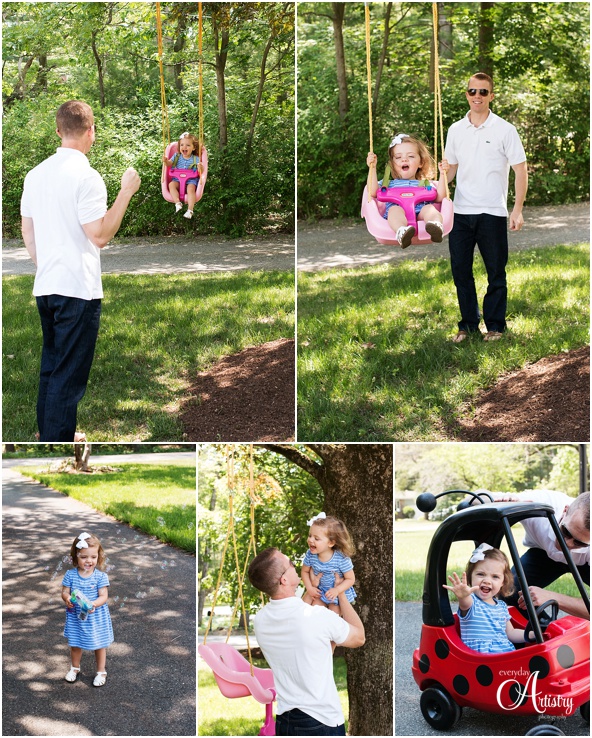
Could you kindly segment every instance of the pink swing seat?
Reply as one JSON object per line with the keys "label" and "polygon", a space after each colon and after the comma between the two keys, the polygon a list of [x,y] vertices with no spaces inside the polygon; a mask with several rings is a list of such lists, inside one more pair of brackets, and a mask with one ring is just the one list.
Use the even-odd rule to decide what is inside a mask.
{"label": "pink swing seat", "polygon": [[221,692],[225,697],[233,699],[251,695],[259,702],[266,705],[266,715],[265,722],[258,735],[263,736],[275,736],[275,722],[273,716],[273,703],[276,695],[272,670],[253,666],[254,677],[251,673],[250,663],[233,647],[226,643],[212,643],[206,645],[201,643],[198,647],[198,653],[212,670],[217,683]]}
{"label": "pink swing seat", "polygon": [[[169,202],[174,202],[173,198],[169,190],[169,185],[174,176],[179,180],[179,194],[181,202],[187,203],[186,188],[186,180],[198,178],[196,190],[196,204],[201,199],[207,179],[208,165],[208,156],[206,148],[202,145],[200,160],[203,170],[201,175],[194,170],[188,170],[165,167],[164,177],[161,178],[162,194],[165,200]],[[173,156],[177,153],[178,144],[175,140],[168,145],[165,152],[167,159],[172,160]]]}
{"label": "pink swing seat", "polygon": [[425,229],[425,222],[416,220],[415,209],[415,202],[430,201],[441,212],[443,219],[443,232],[446,236],[452,229],[454,216],[452,200],[446,198],[440,203],[434,202],[437,195],[435,186],[429,190],[425,187],[413,187],[391,188],[383,190],[379,187],[375,198],[369,197],[366,186],[363,194],[361,208],[361,215],[366,221],[366,225],[369,232],[378,242],[387,245],[399,245],[395,233],[383,216],[386,210],[386,202],[393,202],[400,206],[404,209],[408,224],[415,226],[416,234],[410,243],[419,245],[431,243],[431,238]]}

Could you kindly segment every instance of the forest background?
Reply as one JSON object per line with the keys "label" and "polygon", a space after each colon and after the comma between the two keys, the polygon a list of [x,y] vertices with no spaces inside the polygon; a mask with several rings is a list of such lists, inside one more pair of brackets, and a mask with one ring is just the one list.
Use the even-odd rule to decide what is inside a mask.
{"label": "forest background", "polygon": [[[203,198],[198,205],[197,218],[189,223],[171,217],[171,205],[162,198],[160,183],[163,151],[161,95],[159,73],[155,3],[93,2],[3,3],[3,157],[2,186],[3,236],[12,238],[20,234],[20,200],[25,172],[55,152],[60,143],[55,132],[56,107],[70,99],[83,99],[94,108],[97,137],[88,159],[105,179],[111,203],[119,190],[121,175],[130,166],[138,170],[143,182],[124,220],[119,236],[161,235],[173,233],[214,232],[235,237],[274,230],[292,231],[294,226],[294,3],[266,2],[203,3],[203,99],[205,142],[209,157],[208,180]],[[164,77],[172,141],[186,130],[198,134],[198,2],[162,3]]]}
{"label": "forest background", "polygon": [[[494,77],[495,93],[492,110],[516,126],[525,147],[529,170],[528,205],[562,204],[589,200],[589,3],[572,2],[437,2],[439,21],[439,55],[444,131],[468,112],[464,91],[470,76],[479,70]],[[366,63],[364,2],[307,2],[298,4],[298,218],[359,216],[360,199],[367,176],[366,157],[369,147],[369,125]],[[370,3],[373,139],[381,170],[386,163],[388,143],[397,131],[417,135],[434,148],[434,52],[432,36],[432,2]]]}

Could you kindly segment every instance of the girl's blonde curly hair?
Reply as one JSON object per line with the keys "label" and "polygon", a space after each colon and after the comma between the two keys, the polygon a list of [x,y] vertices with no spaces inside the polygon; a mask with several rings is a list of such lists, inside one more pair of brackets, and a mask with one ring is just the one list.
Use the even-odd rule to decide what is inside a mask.
{"label": "girl's blonde curly hair", "polygon": [[[421,165],[417,171],[416,176],[417,180],[427,179],[434,180],[437,175],[437,168],[434,160],[426,144],[420,139],[414,136],[403,134],[398,134],[398,136],[405,135],[401,143],[410,143],[416,146],[421,161]],[[397,144],[389,147],[389,160],[391,167],[391,171],[394,172],[394,151]]]}
{"label": "girl's blonde curly hair", "polygon": [[[514,579],[509,562],[505,553],[498,549],[494,548],[483,551],[485,559],[492,559],[504,564],[504,578],[502,586],[499,591],[499,595],[506,597],[511,595],[514,591]],[[472,578],[472,574],[475,568],[479,565],[480,561],[472,562],[467,563],[466,573],[467,583],[471,584]]]}
{"label": "girl's blonde curly hair", "polygon": [[[106,556],[100,541],[95,535],[91,534],[85,541],[88,547],[98,547],[98,559],[96,568],[101,570],[104,568]],[[74,566],[78,567],[78,554],[82,549],[77,548],[77,545],[80,540],[80,535],[74,539],[71,547],[70,554]]]}
{"label": "girl's blonde curly hair", "polygon": [[340,520],[332,516],[327,516],[326,518],[314,519],[312,524],[324,529],[327,537],[334,545],[334,548],[342,553],[346,556],[351,558],[355,553],[355,548],[350,535],[344,523]]}

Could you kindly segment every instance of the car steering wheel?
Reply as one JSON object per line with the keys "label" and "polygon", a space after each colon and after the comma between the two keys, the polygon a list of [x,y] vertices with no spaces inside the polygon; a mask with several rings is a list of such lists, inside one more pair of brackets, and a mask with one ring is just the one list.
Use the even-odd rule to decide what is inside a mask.
{"label": "car steering wheel", "polygon": [[[553,599],[549,599],[543,603],[543,604],[536,608],[535,613],[538,620],[543,630],[544,631],[549,624],[557,619],[559,610],[558,602]],[[533,643],[536,642],[529,637],[533,629],[530,621],[529,620],[524,630],[524,639],[525,643]],[[551,607],[551,613],[545,617],[542,617],[543,613],[548,607]]]}

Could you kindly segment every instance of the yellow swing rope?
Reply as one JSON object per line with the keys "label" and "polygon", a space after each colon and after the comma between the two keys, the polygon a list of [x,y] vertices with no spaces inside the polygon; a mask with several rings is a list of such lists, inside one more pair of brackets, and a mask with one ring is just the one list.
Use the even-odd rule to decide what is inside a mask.
{"label": "yellow swing rope", "polygon": [[369,137],[370,151],[373,152],[373,132],[372,109],[372,90],[371,67],[370,40],[370,14],[368,2],[365,2],[365,25],[366,47],[367,82],[368,112],[369,110]]}
{"label": "yellow swing rope", "polygon": [[[250,539],[241,576],[238,554],[238,547],[234,525],[234,500],[235,492],[234,449],[227,445],[227,484],[229,492],[229,518],[224,546],[217,579],[212,606],[204,637],[204,645],[211,627],[221,582],[223,568],[230,539],[232,538],[238,588],[238,596],[231,617],[225,643],[229,641],[238,608],[240,603],[243,618],[251,676],[254,676],[254,669],[252,659],[243,589],[247,567],[252,549],[256,556],[255,527],[254,507],[256,499],[254,489],[254,479],[253,444],[250,444],[250,463],[249,480],[250,502]],[[261,593],[262,604],[265,604],[263,593]]]}
{"label": "yellow swing rope", "polygon": [[[437,2],[432,2],[432,12],[434,47],[434,160],[438,162],[438,122],[439,120],[442,155],[444,151],[443,117],[439,68],[438,35],[438,15]],[[372,106],[370,38],[370,17],[369,4],[365,1],[365,22],[367,78],[367,88],[369,119],[369,129],[370,151],[373,151],[373,131]],[[447,176],[445,172],[443,173],[446,190],[446,198],[450,198]],[[368,201],[372,198],[368,194]]]}
{"label": "yellow swing rope", "polygon": [[[434,64],[434,160],[438,163],[438,120],[440,129],[440,138],[442,157],[444,156],[444,140],[443,125],[442,102],[439,63],[438,34],[439,23],[437,2],[432,2],[432,20],[433,24]],[[443,175],[446,191],[446,197],[450,200],[450,196],[446,171]]]}
{"label": "yellow swing rope", "polygon": [[[162,130],[163,152],[170,142],[170,124],[166,96],[163,61],[162,20],[161,15],[160,2],[156,2],[156,16],[158,47],[162,118]],[[198,67],[198,98],[199,102],[198,106],[199,124],[199,149],[198,153],[200,157],[204,136],[203,109],[203,81],[202,58],[203,19],[202,10],[202,2],[198,2],[198,52],[199,56]],[[165,179],[166,167],[163,161],[162,174],[162,182]]]}
{"label": "yellow swing rope", "polygon": [[199,12],[198,39],[198,53],[199,57],[198,68],[199,92],[199,105],[198,109],[199,119],[199,129],[198,136],[199,140],[198,147],[199,148],[198,153],[201,160],[201,153],[204,137],[203,108],[203,81],[202,58],[202,28],[203,24],[202,15],[202,2],[198,2]]}
{"label": "yellow swing rope", "polygon": [[[170,141],[170,127],[166,97],[165,84],[163,66],[162,22],[161,17],[160,2],[156,2],[156,20],[157,28],[158,50],[160,80],[161,98],[162,122],[162,131],[163,151],[165,151]],[[161,179],[165,182],[166,166],[163,162]]]}

